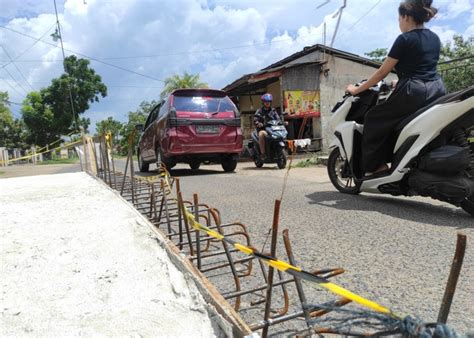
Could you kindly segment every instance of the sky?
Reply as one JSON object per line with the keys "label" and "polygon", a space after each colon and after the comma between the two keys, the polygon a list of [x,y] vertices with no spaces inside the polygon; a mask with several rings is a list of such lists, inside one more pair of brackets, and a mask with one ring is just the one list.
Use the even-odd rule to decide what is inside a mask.
{"label": "sky", "polygon": [[[108,96],[93,104],[82,116],[91,118],[91,131],[95,131],[95,123],[110,116],[122,122],[127,121],[128,112],[136,110],[141,101],[158,99],[165,79],[176,74],[181,75],[185,72],[196,74],[211,87],[220,89],[243,75],[257,71],[307,46],[325,42],[329,45],[334,36],[338,11],[345,0],[105,0],[56,0],[58,14],[66,56],[73,54],[91,59],[91,66],[102,78],[108,89]],[[21,117],[21,104],[28,92],[46,87],[63,72],[60,42],[52,40],[56,22],[54,0],[0,0],[0,91],[8,91],[12,103],[10,107],[15,117]],[[389,48],[400,32],[398,26],[398,0],[346,0],[333,47],[360,55],[378,48]],[[434,0],[433,5],[439,9],[437,17],[425,25],[438,34],[443,42],[451,41],[453,35],[474,36],[474,0]],[[324,25],[327,33],[324,39]]]}

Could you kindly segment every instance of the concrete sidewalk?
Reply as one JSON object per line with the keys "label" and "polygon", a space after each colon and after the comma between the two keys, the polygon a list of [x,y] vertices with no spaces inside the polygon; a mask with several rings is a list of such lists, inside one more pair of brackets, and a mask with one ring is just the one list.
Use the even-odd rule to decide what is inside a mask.
{"label": "concrete sidewalk", "polygon": [[178,267],[170,260],[169,252],[165,247],[165,239],[151,229],[150,224],[134,209],[120,197],[100,182],[84,173],[65,174],[16,178],[0,180],[0,205],[1,233],[0,244],[2,292],[0,296],[0,336],[102,336],[182,336],[197,337],[232,336],[232,326],[219,315],[214,307],[205,300],[201,288],[197,286],[191,272]]}

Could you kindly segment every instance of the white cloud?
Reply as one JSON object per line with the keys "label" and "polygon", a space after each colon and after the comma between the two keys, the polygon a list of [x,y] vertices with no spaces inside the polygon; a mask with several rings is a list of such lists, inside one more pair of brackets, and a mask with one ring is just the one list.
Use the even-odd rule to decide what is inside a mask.
{"label": "white cloud", "polygon": [[452,19],[456,18],[460,15],[467,13],[465,12],[469,12],[472,10],[473,2],[472,0],[453,0],[449,2],[447,6],[442,5],[440,8],[441,12],[438,16],[439,19]]}
{"label": "white cloud", "polygon": [[444,44],[444,43],[452,41],[452,38],[454,34],[460,34],[455,31],[451,29],[447,26],[434,26],[430,29],[438,35],[442,43]]}
{"label": "white cloud", "polygon": [[[185,72],[200,73],[201,79],[214,87],[220,88],[232,82],[244,74],[256,71],[310,45],[323,42],[323,22],[326,21],[326,42],[330,43],[338,19],[331,17],[343,2],[334,0],[320,8],[315,8],[324,1],[295,0],[290,3],[286,0],[261,1],[241,0],[175,0],[127,0],[115,1],[93,0],[67,0],[64,6],[58,2],[65,48],[96,58],[101,58],[105,62],[159,79]],[[398,1],[384,0],[353,0],[344,10],[334,47],[360,54],[382,47],[389,48],[399,33],[397,18]],[[158,98],[162,83],[93,61],[91,65],[109,87],[109,96],[99,103],[94,103],[86,114],[94,122],[104,117],[105,112],[125,121],[128,111],[135,110],[142,100],[150,100]],[[35,37],[45,34],[44,40],[54,44],[49,36],[54,30],[54,7],[49,0],[26,1],[6,0],[6,6],[2,6],[2,21],[7,27]],[[61,50],[39,41],[18,60],[17,65],[36,88],[48,85],[49,81],[62,72]],[[0,28],[0,44],[6,46],[13,57],[17,56],[33,44],[33,40]],[[444,39],[448,39],[454,33],[472,34],[473,13],[470,24],[446,20],[432,28]],[[452,13],[460,13],[470,1],[443,2]],[[24,98],[0,80],[0,90],[8,90],[15,101],[20,101]],[[0,68],[0,79],[4,79],[13,84],[7,73]],[[15,69],[9,64],[8,70],[21,81]],[[1,68],[7,58],[0,49]]]}
{"label": "white cloud", "polygon": [[466,38],[474,37],[474,24],[472,25],[470,25],[466,30],[463,35],[465,39]]}

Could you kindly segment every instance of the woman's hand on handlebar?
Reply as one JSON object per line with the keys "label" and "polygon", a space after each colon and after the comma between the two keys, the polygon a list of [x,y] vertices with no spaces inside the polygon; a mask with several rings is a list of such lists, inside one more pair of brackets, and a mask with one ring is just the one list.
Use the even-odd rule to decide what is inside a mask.
{"label": "woman's hand on handlebar", "polygon": [[358,94],[359,94],[358,87],[357,87],[354,85],[351,84],[346,87],[346,92],[354,96]]}

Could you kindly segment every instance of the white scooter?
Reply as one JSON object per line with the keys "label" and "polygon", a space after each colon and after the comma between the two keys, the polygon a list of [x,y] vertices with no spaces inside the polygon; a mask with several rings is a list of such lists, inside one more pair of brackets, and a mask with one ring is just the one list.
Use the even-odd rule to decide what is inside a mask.
{"label": "white scooter", "polygon": [[363,125],[363,116],[368,109],[386,99],[391,93],[388,87],[383,82],[358,96],[345,95],[342,100],[336,104],[332,111],[333,115],[329,122],[334,131],[335,137],[331,144],[327,168],[331,182],[341,192],[351,194],[366,192],[410,196],[419,195],[429,197],[460,206],[467,212],[474,216],[474,86],[439,98],[403,120],[393,132],[394,147],[390,170],[381,175],[365,176],[361,169],[361,156]]}

